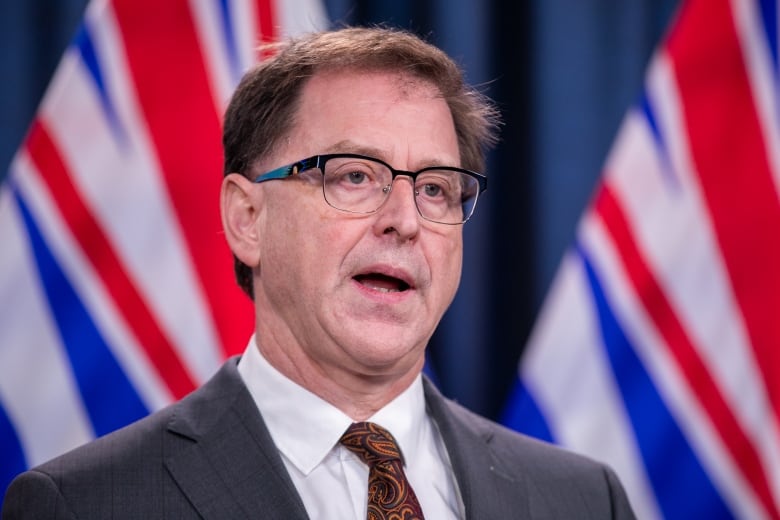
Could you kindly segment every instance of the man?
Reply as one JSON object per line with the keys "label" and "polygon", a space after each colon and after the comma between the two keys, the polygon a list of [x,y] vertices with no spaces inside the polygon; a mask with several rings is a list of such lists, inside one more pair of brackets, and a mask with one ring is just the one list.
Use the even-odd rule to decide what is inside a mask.
{"label": "man", "polygon": [[461,273],[462,229],[485,186],[483,149],[494,140],[496,118],[489,102],[465,85],[459,68],[440,51],[406,32],[354,28],[314,35],[278,46],[273,56],[244,77],[227,110],[224,129],[225,169],[221,202],[224,233],[235,256],[237,279],[256,304],[256,332],[242,357],[229,360],[210,382],[177,404],[26,473],[14,480],[5,499],[4,518],[282,518],[287,519],[448,518],[633,518],[625,493],[611,470],[599,464],[513,433],[447,400],[421,375],[426,345],[455,294]]}

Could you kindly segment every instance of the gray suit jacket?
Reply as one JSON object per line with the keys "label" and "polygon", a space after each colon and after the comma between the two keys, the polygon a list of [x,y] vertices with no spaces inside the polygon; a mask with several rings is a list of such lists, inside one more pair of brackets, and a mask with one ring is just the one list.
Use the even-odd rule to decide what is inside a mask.
{"label": "gray suit jacket", "polygon": [[[307,514],[257,408],[237,372],[237,358],[231,358],[209,382],[179,402],[136,423],[79,448],[18,476],[8,489],[3,506],[3,520],[18,519],[126,518],[130,519],[189,518],[237,519],[241,518],[306,519]],[[634,517],[626,497],[615,475],[603,465],[514,433],[471,412],[444,397],[426,379],[425,388],[428,411],[438,425],[450,456],[468,519],[629,519]]]}

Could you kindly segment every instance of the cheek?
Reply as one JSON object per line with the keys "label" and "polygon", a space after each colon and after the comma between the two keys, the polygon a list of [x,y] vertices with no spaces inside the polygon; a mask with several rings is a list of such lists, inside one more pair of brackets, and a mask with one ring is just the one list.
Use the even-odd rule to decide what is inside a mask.
{"label": "cheek", "polygon": [[304,219],[303,214],[311,213],[304,207],[290,211],[289,207],[295,207],[296,202],[290,197],[285,197],[286,193],[280,192],[269,198],[266,209],[267,215],[260,238],[261,248],[260,264],[261,274],[267,286],[277,292],[281,292],[280,280],[293,292],[301,291],[301,276],[311,270],[310,257],[307,251],[311,246],[311,240],[318,235],[311,229],[312,224]]}
{"label": "cheek", "polygon": [[454,296],[460,281],[462,265],[462,239],[459,235],[451,238],[442,237],[441,241],[431,248],[430,263],[433,279],[438,285],[442,287],[442,297],[449,302]]}
{"label": "cheek", "polygon": [[297,290],[307,292],[318,291],[322,285],[338,273],[344,257],[352,242],[351,227],[342,220],[329,218],[314,208],[303,205],[297,210],[292,212],[282,207],[276,213],[280,219],[276,221],[273,228],[268,230],[270,242],[268,253],[276,266],[275,272],[285,277],[291,285],[296,286]]}
{"label": "cheek", "polygon": [[285,251],[289,260],[301,261],[305,258],[297,258],[293,255],[302,255],[306,250],[316,247],[311,243],[319,238],[319,216],[317,212],[315,193],[309,193],[296,186],[284,186],[280,184],[275,191],[269,191],[267,206],[267,219],[263,238],[267,243],[267,247],[279,251]]}

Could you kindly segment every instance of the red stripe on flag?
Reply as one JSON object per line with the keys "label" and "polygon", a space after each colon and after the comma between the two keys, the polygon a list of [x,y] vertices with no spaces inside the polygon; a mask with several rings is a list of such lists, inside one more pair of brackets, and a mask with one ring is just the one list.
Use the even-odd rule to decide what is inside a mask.
{"label": "red stripe on flag", "polygon": [[42,121],[36,120],[33,124],[26,143],[27,150],[56,204],[64,220],[100,278],[139,344],[152,364],[160,374],[164,374],[167,386],[177,399],[194,390],[195,385],[160,327],[125,271],[120,257],[112,247],[99,223],[90,212],[73,183],[59,151]]}
{"label": "red stripe on flag", "polygon": [[239,289],[234,279],[232,257],[223,236],[219,211],[219,194],[222,176],[221,126],[210,88],[206,68],[187,0],[144,1],[136,0],[116,0],[114,4],[132,76],[165,181],[202,288],[212,312],[223,351],[227,355],[242,351],[251,332],[253,319],[250,301]]}
{"label": "red stripe on flag", "polygon": [[777,316],[780,304],[780,205],[750,84],[729,2],[691,1],[683,13],[677,30],[670,35],[669,50],[676,76],[692,157],[736,301],[739,307],[775,413],[780,412],[780,321]]}
{"label": "red stripe on flag", "polygon": [[623,209],[608,185],[604,183],[594,202],[594,209],[601,219],[612,238],[636,294],[667,345],[672,356],[722,440],[737,465],[772,518],[780,518],[774,502],[766,474],[763,469],[758,452],[730,409],[715,381],[700,356],[660,285],[644,258],[634,238]]}
{"label": "red stripe on flag", "polygon": [[[272,0],[259,0],[257,3],[257,25],[260,35],[260,40],[263,44],[275,41],[278,37],[277,32],[277,25],[274,10],[272,6]],[[268,57],[268,51],[260,52],[259,60],[261,60]],[[276,0],[280,2],[285,0]]]}

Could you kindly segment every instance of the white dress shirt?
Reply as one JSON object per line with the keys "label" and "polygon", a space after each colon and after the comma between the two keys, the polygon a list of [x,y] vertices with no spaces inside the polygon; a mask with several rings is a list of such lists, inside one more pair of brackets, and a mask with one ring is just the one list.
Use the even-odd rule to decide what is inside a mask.
{"label": "white dress shirt", "polygon": [[[367,513],[367,494],[368,466],[354,454],[337,442],[353,421],[341,411],[291,380],[274,368],[260,353],[253,336],[238,365],[238,371],[258,407],[310,518],[314,520],[354,519],[365,520]],[[418,376],[410,387],[369,419],[390,431],[397,441],[405,460],[405,472],[416,494],[427,519],[441,520],[463,518],[463,506],[446,449],[435,424],[426,413],[421,376]]]}

